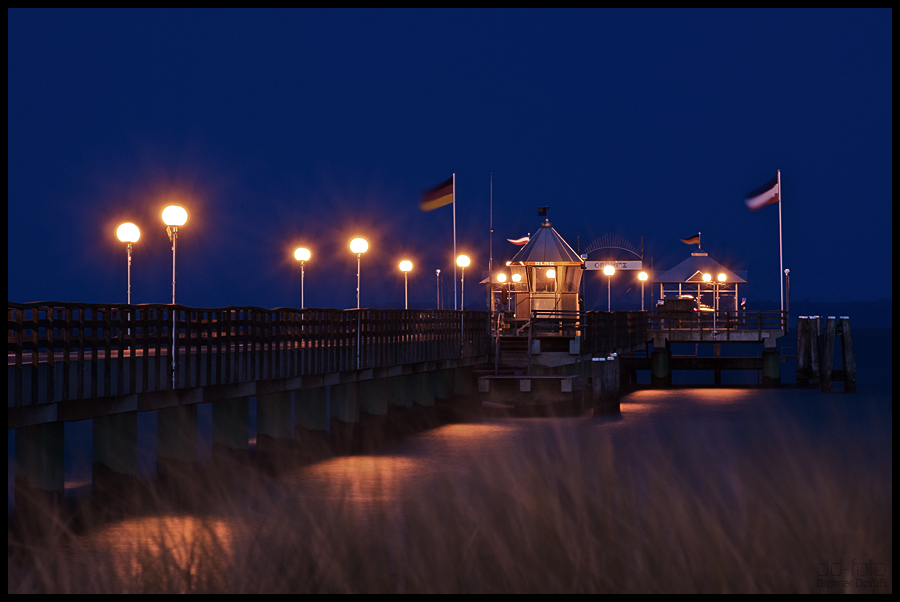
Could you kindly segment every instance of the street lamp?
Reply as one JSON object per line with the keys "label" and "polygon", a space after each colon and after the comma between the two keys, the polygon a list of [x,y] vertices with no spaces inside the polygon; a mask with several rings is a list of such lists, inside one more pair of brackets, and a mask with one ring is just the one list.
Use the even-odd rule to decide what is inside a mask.
{"label": "street lamp", "polygon": [[183,207],[176,205],[169,205],[162,211],[162,221],[167,226],[166,230],[172,245],[172,304],[176,304],[176,252],[178,228],[186,223],[187,219],[187,212]]}
{"label": "street lamp", "polygon": [[[185,209],[178,205],[169,205],[162,211],[162,221],[166,226],[166,230],[172,245],[172,305],[174,306],[176,302],[176,251],[178,227],[184,225],[187,220],[187,213]],[[176,361],[177,349],[176,312],[173,306],[172,313],[172,356],[171,360],[172,370],[172,384],[174,390],[176,383]]]}
{"label": "street lamp", "polygon": [[368,242],[363,238],[358,238],[351,239],[350,246],[350,250],[357,255],[358,260],[357,279],[357,309],[360,309],[360,279],[361,255],[368,250]]}
{"label": "street lamp", "polygon": [[603,268],[603,273],[607,276],[608,280],[608,312],[612,311],[611,310],[611,278],[616,272],[614,265],[608,264]]}
{"label": "street lamp", "polygon": [[648,275],[645,271],[641,271],[638,275],[638,277],[641,282],[641,309],[643,312],[645,308],[644,305],[644,287],[645,283],[648,279]]}
{"label": "street lamp", "polygon": [[402,260],[399,265],[399,269],[404,273],[405,287],[405,309],[408,310],[408,273],[412,268],[413,266],[411,262],[407,260]]}
{"label": "street lamp", "polygon": [[304,287],[305,273],[305,262],[311,258],[311,254],[310,250],[304,247],[297,247],[294,252],[294,258],[301,263],[301,309],[305,309]]}
{"label": "street lamp", "polygon": [[460,309],[464,311],[464,278],[465,268],[470,265],[470,260],[468,256],[462,254],[457,257],[457,265],[461,268],[462,272],[461,277],[461,286]]}
{"label": "street lamp", "polygon": [[122,242],[126,243],[127,251],[127,303],[131,305],[131,274],[132,252],[132,244],[140,239],[140,232],[138,227],[134,224],[130,222],[120,224],[116,231],[117,238]]}

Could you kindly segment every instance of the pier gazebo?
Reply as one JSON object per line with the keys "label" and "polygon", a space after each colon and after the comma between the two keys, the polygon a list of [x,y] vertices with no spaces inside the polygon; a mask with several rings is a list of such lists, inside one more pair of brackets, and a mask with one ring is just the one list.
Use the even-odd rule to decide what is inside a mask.
{"label": "pier gazebo", "polygon": [[[654,282],[660,285],[660,300],[692,298],[696,310],[731,309],[729,301],[733,300],[733,307],[735,311],[739,309],[738,296],[738,284],[746,284],[747,280],[710,258],[706,252],[692,252],[691,256],[671,269],[655,278]],[[723,297],[729,300],[723,303]]]}

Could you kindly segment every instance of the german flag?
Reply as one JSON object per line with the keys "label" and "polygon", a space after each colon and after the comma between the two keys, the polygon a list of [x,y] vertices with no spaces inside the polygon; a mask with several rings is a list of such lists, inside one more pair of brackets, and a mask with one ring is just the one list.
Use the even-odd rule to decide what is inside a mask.
{"label": "german flag", "polygon": [[422,211],[430,211],[452,203],[454,202],[454,177],[451,178],[430,189],[423,193],[420,207]]}

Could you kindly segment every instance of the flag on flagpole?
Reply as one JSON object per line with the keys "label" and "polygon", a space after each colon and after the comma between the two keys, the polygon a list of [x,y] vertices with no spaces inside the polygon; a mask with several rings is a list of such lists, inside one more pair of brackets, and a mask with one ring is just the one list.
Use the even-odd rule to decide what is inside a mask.
{"label": "flag on flagpole", "polygon": [[513,244],[518,246],[522,246],[526,244],[530,241],[530,236],[526,236],[518,239],[507,239],[508,241],[509,242]]}
{"label": "flag on flagpole", "polygon": [[745,200],[748,209],[755,211],[766,205],[780,202],[780,182],[778,176],[761,187],[748,194]]}
{"label": "flag on flagpole", "polygon": [[686,238],[679,239],[684,243],[690,245],[696,244],[699,245],[700,243],[700,233],[696,234],[696,235]]}
{"label": "flag on flagpole", "polygon": [[451,178],[432,188],[423,193],[420,207],[422,211],[430,211],[452,203],[454,202],[454,180],[451,176]]}

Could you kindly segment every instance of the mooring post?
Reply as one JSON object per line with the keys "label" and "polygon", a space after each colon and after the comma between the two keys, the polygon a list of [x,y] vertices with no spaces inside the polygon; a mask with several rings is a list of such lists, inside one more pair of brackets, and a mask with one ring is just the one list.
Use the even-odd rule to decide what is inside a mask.
{"label": "mooring post", "polygon": [[810,374],[814,386],[819,386],[820,380],[821,351],[822,347],[821,334],[821,318],[818,316],[811,316],[809,321],[811,333],[809,338],[810,344]]}
{"label": "mooring post", "polygon": [[810,353],[811,345],[810,341],[811,329],[810,319],[805,316],[799,316],[797,330],[797,364],[795,384],[798,387],[805,387],[809,384],[811,368],[810,361],[811,360]]}
{"label": "mooring post", "polygon": [[841,335],[842,357],[844,374],[845,392],[856,392],[855,382],[856,368],[854,350],[849,317],[845,316],[840,316],[841,330]]}
{"label": "mooring post", "polygon": [[820,388],[822,392],[830,392],[832,381],[835,335],[835,316],[830,316],[826,318],[822,362],[820,368],[821,372],[820,381]]}

